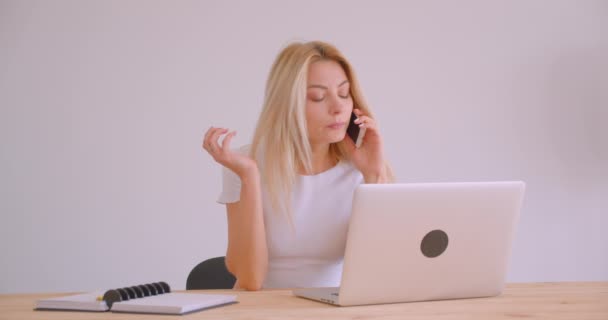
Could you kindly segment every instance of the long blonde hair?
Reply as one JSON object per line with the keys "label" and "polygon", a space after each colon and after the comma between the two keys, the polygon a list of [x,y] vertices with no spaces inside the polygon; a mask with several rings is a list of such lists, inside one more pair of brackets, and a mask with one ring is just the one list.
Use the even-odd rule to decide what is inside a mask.
{"label": "long blonde hair", "polygon": [[[263,108],[256,127],[251,148],[251,156],[257,160],[262,174],[262,183],[266,188],[273,208],[277,211],[286,213],[292,222],[290,202],[291,192],[297,177],[297,168],[301,167],[308,173],[312,173],[311,153],[305,113],[308,70],[311,63],[321,60],[333,60],[341,65],[350,83],[350,93],[353,99],[353,105],[367,115],[374,117],[363,97],[358,80],[351,65],[340,51],[334,46],[328,43],[317,41],[290,44],[280,52],[273,64],[267,81]],[[343,141],[330,144],[330,154],[338,160],[347,159]],[[393,181],[391,168],[386,164],[386,171],[389,176],[389,180]]]}

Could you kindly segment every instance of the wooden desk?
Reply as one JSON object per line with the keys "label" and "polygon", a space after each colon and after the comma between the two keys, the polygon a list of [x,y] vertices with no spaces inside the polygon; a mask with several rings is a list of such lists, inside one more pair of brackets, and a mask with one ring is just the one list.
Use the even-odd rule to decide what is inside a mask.
{"label": "wooden desk", "polygon": [[336,307],[292,296],[290,290],[274,290],[255,292],[224,290],[212,290],[199,292],[230,293],[237,294],[240,303],[181,316],[78,312],[46,311],[32,311],[34,301],[41,298],[64,295],[66,294],[22,294],[0,295],[0,319],[26,319],[66,319],[164,319],[174,318],[187,319],[484,319],[511,319],[515,318],[538,319],[571,319],[580,320],[587,319],[608,320],[608,282],[573,282],[569,283],[545,283],[509,284],[502,296],[490,298],[472,299],[349,307]]}

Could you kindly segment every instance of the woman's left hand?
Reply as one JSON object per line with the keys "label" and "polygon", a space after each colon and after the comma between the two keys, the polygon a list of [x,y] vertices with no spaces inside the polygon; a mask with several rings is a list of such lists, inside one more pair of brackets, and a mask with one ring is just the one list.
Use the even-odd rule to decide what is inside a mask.
{"label": "woman's left hand", "polygon": [[347,134],[344,139],[348,156],[354,165],[363,175],[366,183],[379,183],[386,179],[385,164],[383,150],[383,143],[375,120],[364,114],[358,109],[352,109],[358,119],[354,122],[361,128],[365,128],[366,130],[363,140],[359,148],[356,148],[355,143]]}

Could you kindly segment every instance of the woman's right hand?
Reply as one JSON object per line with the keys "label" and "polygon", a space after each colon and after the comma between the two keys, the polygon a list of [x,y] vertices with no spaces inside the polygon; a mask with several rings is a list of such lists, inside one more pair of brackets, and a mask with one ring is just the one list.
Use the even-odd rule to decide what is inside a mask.
{"label": "woman's right hand", "polygon": [[[229,130],[225,128],[217,128],[211,127],[205,134],[202,146],[213,158],[217,162],[231,170],[241,178],[245,175],[253,170],[257,171],[257,162],[247,155],[235,152],[230,149],[230,143],[232,139],[236,134],[236,130],[228,133]],[[219,138],[228,132],[220,147]]]}

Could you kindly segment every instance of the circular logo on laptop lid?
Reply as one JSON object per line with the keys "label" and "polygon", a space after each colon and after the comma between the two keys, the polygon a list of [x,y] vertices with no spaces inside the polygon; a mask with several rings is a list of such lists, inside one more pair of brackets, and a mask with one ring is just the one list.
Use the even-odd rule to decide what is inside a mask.
{"label": "circular logo on laptop lid", "polygon": [[421,250],[424,255],[429,258],[434,258],[442,254],[447,248],[449,240],[447,235],[444,231],[440,230],[434,230],[427,233],[421,242]]}

